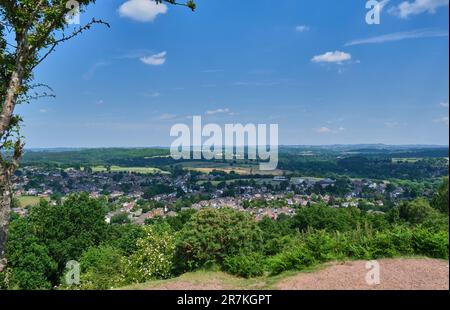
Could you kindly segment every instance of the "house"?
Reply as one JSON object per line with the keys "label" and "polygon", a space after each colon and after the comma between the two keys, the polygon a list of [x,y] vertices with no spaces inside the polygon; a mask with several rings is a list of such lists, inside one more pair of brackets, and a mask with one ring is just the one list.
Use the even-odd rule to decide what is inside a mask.
{"label": "house", "polygon": [[280,182],[288,181],[288,178],[284,176],[275,176],[274,178],[273,176],[273,181]]}

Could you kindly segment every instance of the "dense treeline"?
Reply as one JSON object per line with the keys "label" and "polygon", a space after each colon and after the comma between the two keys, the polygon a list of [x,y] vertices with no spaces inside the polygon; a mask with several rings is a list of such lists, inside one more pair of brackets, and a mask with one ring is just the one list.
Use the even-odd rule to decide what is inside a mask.
{"label": "dense treeline", "polygon": [[138,160],[147,163],[147,161],[156,160],[160,158],[164,159],[164,157],[169,155],[169,150],[161,148],[101,148],[97,149],[90,149],[70,150],[64,151],[60,150],[32,151],[26,151],[23,158],[23,164],[28,165],[58,166],[62,167],[80,165],[84,166],[107,165],[118,165],[127,160],[131,162]]}
{"label": "dense treeline", "polygon": [[[379,179],[400,179],[420,181],[436,177],[442,177],[448,174],[448,160],[443,157],[448,157],[448,148],[386,149],[371,148],[367,149],[352,149],[352,154],[347,154],[346,149],[336,148],[313,148],[313,153],[305,155],[307,149],[282,147],[280,151],[278,168],[286,171],[305,176],[328,177],[335,175],[345,175],[349,177]],[[67,151],[32,151],[26,152],[23,161],[24,165],[39,165],[65,168],[70,167],[83,167],[99,165],[108,166],[116,165],[126,167],[155,167],[167,170],[182,163],[171,158],[168,149],[114,149],[87,149]],[[239,167],[240,162],[229,162]],[[221,164],[226,161],[216,161]],[[188,165],[189,161],[183,162]]]}
{"label": "dense treeline", "polygon": [[[105,289],[157,279],[163,279],[202,268],[218,268],[241,277],[251,277],[274,274],[289,270],[300,270],[322,262],[345,259],[374,259],[386,257],[421,255],[436,258],[448,259],[449,254],[448,211],[448,178],[446,178],[431,201],[421,198],[403,202],[384,213],[366,212],[356,208],[333,208],[321,204],[297,209],[295,217],[281,216],[276,220],[265,218],[257,223],[251,214],[227,208],[221,209],[205,208],[198,212],[191,209],[180,211],[176,217],[159,218],[142,226],[128,224],[120,225],[109,225],[104,221],[107,210],[106,201],[91,198],[86,194],[72,195],[60,205],[53,206],[44,201],[32,209],[27,218],[12,218],[8,245],[8,266],[0,276],[0,287],[11,289]],[[66,263],[72,260],[78,261],[81,266],[80,284],[74,287],[65,285]]]}
{"label": "dense treeline", "polygon": [[405,161],[394,162],[391,158],[373,158],[362,156],[350,156],[343,158],[326,160],[322,159],[302,157],[287,157],[281,156],[278,168],[294,172],[301,175],[312,176],[319,176],[328,177],[334,175],[347,175],[347,177],[377,179],[399,179],[416,180],[418,181],[435,177],[442,177],[448,174],[448,161],[445,159],[423,159],[411,162]]}

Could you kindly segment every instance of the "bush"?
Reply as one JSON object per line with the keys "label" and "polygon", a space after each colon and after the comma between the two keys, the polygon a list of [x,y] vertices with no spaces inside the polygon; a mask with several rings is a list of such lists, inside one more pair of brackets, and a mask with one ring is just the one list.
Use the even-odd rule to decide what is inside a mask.
{"label": "bush", "polygon": [[127,224],[131,222],[131,221],[127,213],[123,212],[121,213],[119,213],[111,217],[110,222],[112,224]]}
{"label": "bush", "polygon": [[48,289],[52,288],[51,278],[54,277],[57,267],[56,263],[49,254],[49,249],[44,245],[39,243],[39,240],[32,234],[28,219],[20,219],[14,220],[11,224],[9,237],[7,245],[8,261],[8,267],[4,274],[4,282],[3,286],[7,286],[10,289],[24,289],[29,290]]}
{"label": "bush", "polygon": [[400,218],[414,225],[420,224],[426,221],[430,216],[434,216],[436,211],[432,208],[427,200],[423,198],[418,198],[413,201],[409,202],[402,202],[399,207],[399,214]]}
{"label": "bush", "polygon": [[435,258],[448,259],[449,257],[449,235],[448,231],[433,232],[427,229],[419,227],[414,230],[413,239],[413,245],[415,253]]}
{"label": "bush", "polygon": [[316,262],[313,254],[303,243],[294,247],[284,251],[268,259],[267,265],[269,270],[272,274],[278,274],[285,271],[290,270],[302,270],[307,267],[312,265]]}
{"label": "bush", "polygon": [[80,260],[81,273],[80,278],[80,288],[94,290],[103,290],[124,285],[123,266],[123,258],[119,250],[110,246],[100,246],[98,247],[93,247],[87,250],[82,256]]}
{"label": "bush", "polygon": [[309,228],[320,230],[324,230],[332,232],[337,231],[349,231],[357,227],[362,218],[362,214],[359,209],[353,208],[331,208],[325,205],[316,205],[305,208],[298,209],[297,213],[293,220],[295,227],[302,231],[305,231]]}
{"label": "bush", "polygon": [[303,237],[303,241],[305,245],[311,252],[314,256],[315,260],[319,262],[323,262],[335,259],[342,258],[342,253],[337,252],[336,239],[333,235],[322,230],[320,231],[313,231],[309,230]]}
{"label": "bush", "polygon": [[152,227],[144,227],[145,232],[145,236],[137,241],[137,249],[127,260],[125,266],[126,279],[128,282],[135,283],[145,282],[154,279],[164,279],[170,277],[173,266],[175,249],[175,245],[173,235],[170,231],[158,230]]}
{"label": "bush", "polygon": [[226,257],[224,261],[224,270],[231,274],[246,278],[262,276],[264,272],[264,256],[258,253],[252,253],[248,254],[241,254],[233,256]]}
{"label": "bush", "polygon": [[54,206],[42,201],[38,207],[34,207],[29,215],[29,219],[33,233],[39,240],[43,244],[49,249],[49,254],[58,264],[58,270],[61,272],[64,268],[66,263],[71,260],[78,260],[84,251],[93,246],[97,246],[103,241],[107,239],[109,225],[105,221],[106,211],[106,207],[100,199],[91,199],[87,193],[69,195],[62,205]]}
{"label": "bush", "polygon": [[145,231],[141,226],[132,224],[127,225],[112,225],[110,228],[110,232],[108,244],[112,246],[121,250],[123,255],[128,256],[135,252],[137,249],[137,240],[145,236]]}
{"label": "bush", "polygon": [[376,232],[370,241],[369,249],[370,253],[370,258],[374,258],[374,259],[386,257],[393,257],[398,254],[398,250],[393,242],[392,234],[388,232]]}
{"label": "bush", "polygon": [[201,267],[207,264],[216,263],[223,266],[224,257],[237,255],[244,249],[249,252],[256,252],[262,249],[262,238],[261,231],[253,217],[249,214],[228,208],[220,209],[211,209],[204,209],[193,215],[181,232],[180,239],[177,246],[179,255],[184,261],[185,267],[190,270]]}

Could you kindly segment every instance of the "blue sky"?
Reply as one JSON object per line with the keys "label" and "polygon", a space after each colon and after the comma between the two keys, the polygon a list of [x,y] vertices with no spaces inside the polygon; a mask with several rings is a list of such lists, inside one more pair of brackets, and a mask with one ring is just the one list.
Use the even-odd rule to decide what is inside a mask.
{"label": "blue sky", "polygon": [[286,0],[282,1],[262,0],[197,0],[198,8],[195,14],[182,7],[155,7],[150,0],[100,0],[81,15],[81,22],[87,22],[93,17],[101,18],[111,23],[111,29],[99,26],[62,46],[36,70],[36,82],[48,84],[53,88],[56,98],[46,98],[17,108],[25,121],[24,133],[28,147],[51,147],[166,146],[171,144],[170,127],[176,123],[190,124],[192,115],[202,115],[204,123],[278,123],[280,144],[346,144],[369,143],[404,144],[448,144],[449,130],[448,0],[433,0],[385,1],[379,25],[366,25],[365,1],[343,0]]}

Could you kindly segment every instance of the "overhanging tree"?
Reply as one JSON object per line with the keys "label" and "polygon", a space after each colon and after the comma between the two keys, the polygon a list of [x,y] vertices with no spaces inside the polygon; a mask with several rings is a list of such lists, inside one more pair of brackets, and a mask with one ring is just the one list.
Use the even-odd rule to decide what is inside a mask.
{"label": "overhanging tree", "polygon": [[[105,22],[95,19],[73,31],[69,31],[67,15],[73,13],[74,3],[78,5],[81,12],[95,0],[37,0],[0,0],[0,139],[0,272],[5,264],[5,249],[9,226],[12,192],[12,177],[17,169],[23,153],[24,143],[20,131],[21,117],[14,113],[16,105],[44,96],[49,95],[45,92],[32,92],[41,85],[33,85],[33,70],[53,52],[57,46],[77,36],[97,24],[110,25]],[[164,2],[175,5],[183,5],[195,11],[195,3],[191,0],[180,4],[174,0],[153,0],[159,4]]]}

